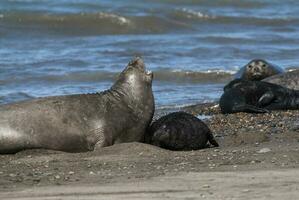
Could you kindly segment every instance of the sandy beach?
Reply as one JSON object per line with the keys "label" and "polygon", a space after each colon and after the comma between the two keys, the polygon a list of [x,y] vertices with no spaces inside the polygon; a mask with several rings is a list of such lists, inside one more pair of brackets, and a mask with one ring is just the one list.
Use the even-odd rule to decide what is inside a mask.
{"label": "sandy beach", "polygon": [[[220,145],[220,148],[210,148],[194,151],[179,152],[170,151],[146,144],[138,143],[129,143],[116,145],[97,150],[93,152],[81,153],[68,153],[45,150],[28,150],[12,155],[0,155],[0,199],[7,199],[142,199],[292,199],[299,199],[299,133],[299,111],[275,111],[265,114],[250,114],[244,113],[225,115],[219,114],[219,108],[213,104],[201,104],[180,109],[197,115],[209,116],[205,120],[213,132]],[[168,111],[158,111],[156,115],[160,115]]]}

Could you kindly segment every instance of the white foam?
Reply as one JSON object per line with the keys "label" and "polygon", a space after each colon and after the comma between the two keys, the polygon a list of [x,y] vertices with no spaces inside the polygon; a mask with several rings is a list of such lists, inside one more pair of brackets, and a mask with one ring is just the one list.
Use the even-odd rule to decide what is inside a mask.
{"label": "white foam", "polygon": [[[195,71],[185,71],[181,69],[175,69],[170,71],[174,73],[179,73],[184,72],[186,74],[201,73],[207,74],[212,73],[222,73],[235,74],[237,70],[229,70],[217,69],[205,70],[199,71],[201,70]],[[207,68],[209,68],[208,66]]]}
{"label": "white foam", "polygon": [[182,8],[184,9],[180,9],[187,14],[187,16],[186,14],[187,18],[195,18],[193,17],[200,18],[216,18],[211,16],[210,16],[197,11],[191,10],[192,9]]}
{"label": "white foam", "polygon": [[130,24],[131,22],[130,20],[126,19],[126,18],[115,14],[107,13],[100,12],[99,14],[98,14],[100,18],[108,18],[114,20],[112,21],[121,25]]}

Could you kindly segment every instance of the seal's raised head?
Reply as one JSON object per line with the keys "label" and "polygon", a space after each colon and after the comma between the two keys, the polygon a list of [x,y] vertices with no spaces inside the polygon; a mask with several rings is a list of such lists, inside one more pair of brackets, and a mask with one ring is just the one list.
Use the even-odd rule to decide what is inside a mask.
{"label": "seal's raised head", "polygon": [[264,60],[260,59],[256,59],[251,61],[246,65],[246,73],[249,73],[251,76],[251,80],[260,80],[264,78],[268,75],[267,68],[269,68],[269,64]]}
{"label": "seal's raised head", "polygon": [[240,78],[238,79],[247,80],[258,81],[270,76],[272,76],[276,74],[283,73],[284,71],[283,69],[262,59],[256,59],[252,60],[239,70],[235,76],[235,79]]}
{"label": "seal's raised head", "polygon": [[144,63],[142,59],[138,57],[136,57],[128,63],[127,67],[123,70],[119,77],[117,82],[122,81],[120,82],[125,82],[131,85],[133,85],[139,83],[147,83],[152,84],[153,74],[151,71],[147,71]]}
{"label": "seal's raised head", "polygon": [[116,89],[120,92],[127,96],[129,96],[130,101],[134,99],[140,101],[147,101],[147,99],[152,99],[152,86],[153,74],[151,71],[147,71],[144,63],[142,59],[138,57],[136,57],[128,63],[127,67],[122,71],[114,85],[113,84],[112,89]]}

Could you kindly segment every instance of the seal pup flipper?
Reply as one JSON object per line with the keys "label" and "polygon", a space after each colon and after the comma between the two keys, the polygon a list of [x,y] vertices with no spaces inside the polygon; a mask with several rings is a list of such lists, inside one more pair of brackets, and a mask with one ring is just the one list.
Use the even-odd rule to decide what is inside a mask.
{"label": "seal pup flipper", "polygon": [[258,101],[258,106],[266,106],[272,103],[275,99],[275,94],[274,96],[273,92],[269,91],[265,93],[260,97],[260,99]]}
{"label": "seal pup flipper", "polygon": [[210,133],[212,132],[208,133],[208,142],[215,147],[219,147],[219,145],[215,139],[212,133]]}
{"label": "seal pup flipper", "polygon": [[265,113],[270,112],[266,109],[257,107],[252,105],[246,104],[244,105],[237,105],[232,108],[232,111],[235,112],[242,112],[257,113]]}

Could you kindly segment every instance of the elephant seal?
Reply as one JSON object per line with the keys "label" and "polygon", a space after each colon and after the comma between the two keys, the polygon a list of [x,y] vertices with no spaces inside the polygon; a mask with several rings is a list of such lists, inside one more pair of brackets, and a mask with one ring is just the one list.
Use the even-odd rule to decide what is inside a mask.
{"label": "elephant seal", "polygon": [[145,131],[152,119],[154,111],[154,100],[152,90],[152,83],[153,73],[145,70],[145,66],[141,58],[134,58],[121,73],[116,81],[111,88],[100,93],[88,94],[78,94],[62,96],[56,96],[43,98],[0,106],[0,153],[14,153],[26,149],[40,148],[64,151],[69,152],[83,152],[92,150],[96,147],[104,147],[118,143],[138,141],[143,141]]}
{"label": "elephant seal", "polygon": [[287,73],[279,74],[263,79],[262,81],[277,84],[283,86],[290,89],[299,90],[299,69],[296,69],[296,70],[285,72]]}
{"label": "elephant seal", "polygon": [[284,71],[283,69],[279,67],[264,60],[260,59],[254,59],[244,66],[235,74],[234,78],[237,79],[249,80],[258,81],[263,79],[274,75],[283,73]]}
{"label": "elephant seal", "polygon": [[270,110],[278,110],[295,109],[299,109],[299,91],[289,89],[279,85],[274,84],[261,81],[247,81],[239,79],[236,79],[224,87],[224,92],[220,99],[219,104],[221,110],[223,114],[230,113],[242,112],[263,113],[267,112]]}
{"label": "elephant seal", "polygon": [[217,147],[219,146],[212,134],[208,126],[199,119],[192,115],[184,112],[175,112],[164,116],[153,122],[146,134],[146,142],[150,144],[171,150],[194,150],[201,149],[207,147],[207,142]]}

